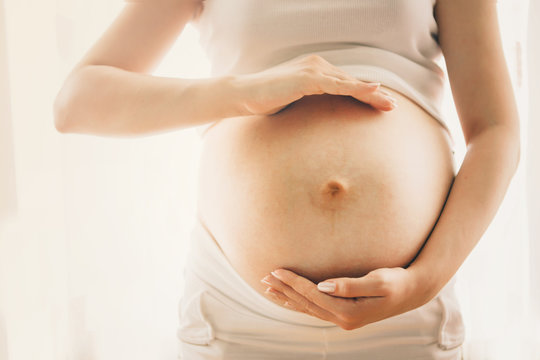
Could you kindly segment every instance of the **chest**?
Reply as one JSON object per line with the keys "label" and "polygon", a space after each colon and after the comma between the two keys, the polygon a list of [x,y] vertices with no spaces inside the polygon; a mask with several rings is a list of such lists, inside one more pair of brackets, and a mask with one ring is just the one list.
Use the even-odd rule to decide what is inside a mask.
{"label": "chest", "polygon": [[194,24],[200,28],[202,37],[217,39],[237,46],[274,48],[313,43],[336,42],[382,47],[391,43],[409,45],[418,37],[427,36],[436,36],[437,25],[433,17],[433,7],[436,0],[206,0],[202,12]]}

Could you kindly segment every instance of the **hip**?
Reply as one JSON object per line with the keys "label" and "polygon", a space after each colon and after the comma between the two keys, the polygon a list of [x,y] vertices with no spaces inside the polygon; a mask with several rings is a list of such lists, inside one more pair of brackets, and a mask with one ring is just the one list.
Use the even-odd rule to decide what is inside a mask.
{"label": "hip", "polygon": [[332,323],[298,312],[281,307],[252,289],[233,268],[220,249],[212,235],[201,221],[197,221],[191,233],[190,254],[184,273],[185,281],[184,293],[180,303],[180,323],[177,334],[180,341],[180,359],[200,360],[205,359],[318,359],[357,359],[361,358],[378,359],[459,359],[464,335],[463,323],[454,290],[454,278],[449,282],[433,300],[414,310],[353,330],[344,330]]}

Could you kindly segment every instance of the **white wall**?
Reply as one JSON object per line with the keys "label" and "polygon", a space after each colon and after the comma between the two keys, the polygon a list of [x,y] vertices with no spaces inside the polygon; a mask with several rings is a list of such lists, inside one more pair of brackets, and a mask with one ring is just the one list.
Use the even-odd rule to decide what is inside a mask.
{"label": "white wall", "polygon": [[[540,144],[539,140],[540,134],[540,25],[540,0],[530,0],[528,24],[528,51],[529,93],[530,102],[528,130],[526,134],[527,138],[527,142],[526,155],[528,159],[526,163],[528,173],[527,184],[528,204],[528,209],[530,216],[529,226],[531,246],[529,261],[531,265],[531,302],[534,304],[540,304]],[[534,307],[536,313],[532,314],[536,328],[536,335],[540,338],[540,307]]]}
{"label": "white wall", "polygon": [[[6,0],[0,3],[5,7],[6,21],[1,22],[0,39],[8,38],[7,44],[0,40],[1,107],[0,134],[0,264],[0,360],[117,359],[171,359],[176,357],[177,303],[181,294],[183,257],[187,238],[195,214],[196,175],[200,144],[194,129],[135,139],[122,139],[58,133],[53,126],[52,102],[68,71],[104,30],[120,9],[122,2],[106,0],[81,1]],[[189,27],[157,71],[156,76],[205,77],[208,71],[208,64],[201,62],[196,33]]]}
{"label": "white wall", "polygon": [[[199,139],[192,129],[136,139],[122,139],[58,133],[53,127],[52,102],[68,71],[110,23],[122,5],[122,0],[0,0],[0,360],[69,360],[171,359],[176,357],[177,303],[182,291],[182,269],[187,240],[195,212],[196,176],[200,147]],[[540,135],[540,72],[536,64],[540,63],[539,34],[540,0],[532,0],[528,10],[527,1],[499,0],[504,29],[505,49],[522,116],[525,153],[519,170],[495,220],[460,271],[458,288],[467,324],[467,352],[474,359],[540,359],[534,352],[540,345],[537,333],[526,326],[540,326],[540,313],[530,316],[540,303],[540,195],[539,146],[535,138]],[[197,33],[189,25],[156,72],[159,76],[206,77],[209,69],[197,42]],[[529,41],[525,39],[527,10],[530,18]],[[456,113],[449,97],[446,103],[448,114]],[[454,133],[461,134],[456,117]],[[526,58],[529,62],[529,73],[525,73]]]}

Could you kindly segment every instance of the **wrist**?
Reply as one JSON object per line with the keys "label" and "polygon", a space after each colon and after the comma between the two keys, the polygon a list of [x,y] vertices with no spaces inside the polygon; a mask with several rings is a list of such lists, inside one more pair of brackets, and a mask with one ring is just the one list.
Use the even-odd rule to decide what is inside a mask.
{"label": "wrist", "polygon": [[427,303],[437,295],[444,285],[439,279],[434,271],[425,268],[417,264],[413,264],[407,268],[413,280],[413,290],[415,294],[421,298],[423,303]]}
{"label": "wrist", "polygon": [[221,83],[220,88],[224,90],[222,96],[227,99],[228,103],[229,111],[229,115],[228,117],[245,116],[253,115],[248,109],[246,105],[246,100],[247,98],[245,82],[245,76],[231,75],[226,75],[218,79]]}
{"label": "wrist", "polygon": [[178,96],[183,99],[189,99],[191,100],[183,105],[183,111],[189,113],[188,117],[198,124],[202,121],[207,122],[217,121],[226,118],[249,115],[246,110],[242,98],[243,89],[236,76],[230,75],[200,79],[196,79],[187,83],[181,90]]}

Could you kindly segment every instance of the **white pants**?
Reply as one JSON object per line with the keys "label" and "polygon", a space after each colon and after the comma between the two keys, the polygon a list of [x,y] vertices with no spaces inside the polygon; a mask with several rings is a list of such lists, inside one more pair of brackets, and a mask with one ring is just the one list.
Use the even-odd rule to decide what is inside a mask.
{"label": "white pants", "polygon": [[281,307],[257,292],[243,280],[228,261],[210,232],[200,221],[196,221],[191,233],[189,252],[184,272],[185,282],[184,292],[179,305],[180,320],[177,334],[179,341],[179,360],[240,360],[275,359],[284,360],[293,359],[372,360],[445,359],[458,360],[462,358],[461,345],[464,339],[464,329],[462,317],[454,291],[454,277],[433,300],[414,310],[353,330],[345,330],[330,322],[299,312]]}

